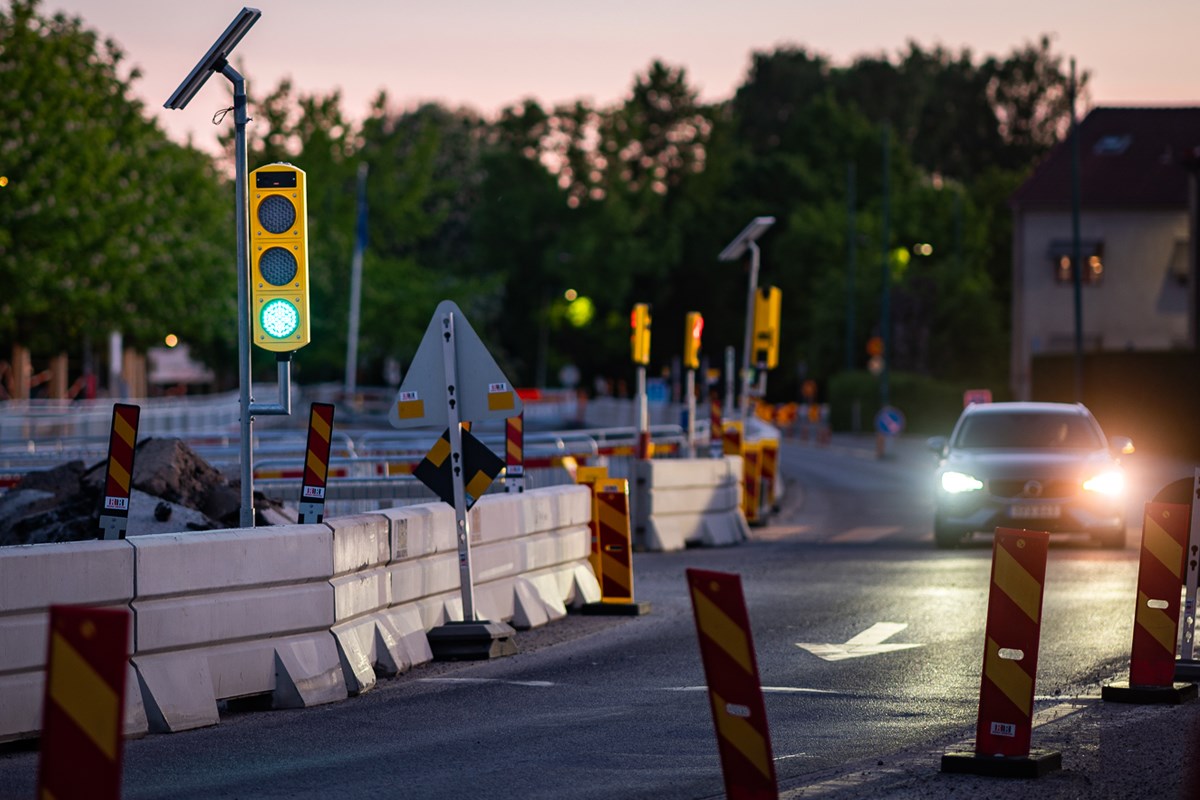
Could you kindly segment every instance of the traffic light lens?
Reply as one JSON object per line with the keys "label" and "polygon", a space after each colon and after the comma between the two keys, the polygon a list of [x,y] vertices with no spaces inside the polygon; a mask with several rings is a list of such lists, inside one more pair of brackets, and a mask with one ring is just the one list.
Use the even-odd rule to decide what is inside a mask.
{"label": "traffic light lens", "polygon": [[287,338],[296,333],[300,323],[299,313],[297,307],[289,301],[277,298],[269,301],[264,305],[260,313],[260,321],[263,331],[272,338],[279,339]]}
{"label": "traffic light lens", "polygon": [[281,286],[289,284],[296,276],[298,269],[298,263],[296,257],[289,251],[281,247],[271,247],[264,252],[259,261],[259,270],[264,282],[274,286]]}
{"label": "traffic light lens", "polygon": [[297,217],[295,205],[283,195],[269,195],[259,204],[257,214],[260,225],[271,234],[282,234],[294,226]]}

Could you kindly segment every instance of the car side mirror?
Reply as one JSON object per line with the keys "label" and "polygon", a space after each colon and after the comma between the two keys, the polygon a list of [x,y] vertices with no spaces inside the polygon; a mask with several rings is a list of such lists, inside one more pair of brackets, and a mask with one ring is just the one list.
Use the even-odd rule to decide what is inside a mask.
{"label": "car side mirror", "polygon": [[1112,452],[1118,455],[1131,455],[1136,451],[1132,441],[1129,437],[1121,436],[1111,436],[1109,439],[1109,445]]}
{"label": "car side mirror", "polygon": [[927,439],[926,446],[928,450],[939,455],[943,454],[947,440],[945,436],[936,436]]}

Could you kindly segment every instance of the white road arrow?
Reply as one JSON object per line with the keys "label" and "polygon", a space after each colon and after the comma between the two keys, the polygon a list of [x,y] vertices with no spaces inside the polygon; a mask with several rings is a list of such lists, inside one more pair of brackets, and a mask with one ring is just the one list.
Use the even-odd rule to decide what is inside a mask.
{"label": "white road arrow", "polygon": [[827,644],[797,643],[797,647],[804,649],[827,661],[837,661],[924,646],[917,643],[884,643],[887,639],[908,627],[908,623],[879,622],[861,633],[853,637],[843,644]]}

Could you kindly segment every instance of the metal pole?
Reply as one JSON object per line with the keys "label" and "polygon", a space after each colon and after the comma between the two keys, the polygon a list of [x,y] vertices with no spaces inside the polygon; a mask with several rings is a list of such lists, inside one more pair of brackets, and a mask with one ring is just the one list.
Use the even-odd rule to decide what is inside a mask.
{"label": "metal pole", "polygon": [[463,474],[462,437],[457,386],[456,350],[453,313],[447,313],[442,320],[444,329],[443,344],[444,370],[447,387],[448,422],[454,503],[459,561],[461,595],[463,607],[463,620],[469,622],[476,620],[470,544],[470,520],[467,512]]}
{"label": "metal pole", "polygon": [[234,90],[236,218],[238,287],[238,345],[240,421],[240,452],[241,494],[240,527],[253,528],[255,523],[255,511],[253,503],[253,464],[252,441],[253,432],[250,335],[250,318],[247,300],[249,292],[247,153],[245,129],[248,121],[245,79],[227,62],[221,72],[232,82]]}
{"label": "metal pole", "polygon": [[369,166],[366,162],[361,162],[358,167],[357,176],[357,206],[355,243],[352,260],[349,321],[344,392],[349,398],[356,390],[357,364],[361,299],[362,265],[366,234],[366,184]]}
{"label": "metal pole", "polygon": [[637,459],[643,459],[649,458],[649,446],[648,403],[646,381],[646,369],[645,365],[639,365],[636,370],[637,414],[637,432],[638,436]]}
{"label": "metal pole", "polygon": [[747,298],[747,305],[743,357],[743,367],[741,387],[741,418],[744,423],[749,413],[749,396],[752,372],[751,365],[753,331],[754,301],[757,288],[760,254],[760,250],[755,241],[751,241],[748,245],[751,256],[750,271]]}
{"label": "metal pole", "polygon": [[687,437],[687,458],[695,458],[696,399],[695,392],[695,370],[689,368],[686,372],[685,389],[687,396],[687,412],[688,416]]}
{"label": "metal pole", "polygon": [[890,308],[891,278],[889,246],[890,242],[890,126],[884,122],[882,137],[882,162],[883,166],[882,183],[882,266],[881,335],[883,364],[881,374],[881,406],[890,405],[889,388],[890,352]]}
{"label": "metal pole", "polygon": [[1071,147],[1072,167],[1071,180],[1072,202],[1072,248],[1075,358],[1074,363],[1074,380],[1075,400],[1083,403],[1083,334],[1082,311],[1082,251],[1080,233],[1080,149],[1076,110],[1076,82],[1075,59],[1071,58],[1071,65],[1069,99],[1071,110]]}
{"label": "metal pole", "polygon": [[731,346],[725,347],[725,384],[726,390],[725,394],[724,409],[725,414],[731,417],[734,407],[735,357],[735,349]]}
{"label": "metal pole", "polygon": [[847,172],[847,295],[845,357],[845,368],[852,371],[855,361],[854,345],[855,333],[855,293],[857,232],[856,227],[856,163],[849,162]]}

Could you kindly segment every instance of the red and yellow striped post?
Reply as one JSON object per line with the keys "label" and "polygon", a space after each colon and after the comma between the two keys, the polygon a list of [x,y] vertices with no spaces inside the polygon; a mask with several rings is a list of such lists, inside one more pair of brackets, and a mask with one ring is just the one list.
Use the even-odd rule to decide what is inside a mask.
{"label": "red and yellow striped post", "polygon": [[599,575],[603,603],[614,603],[629,604],[633,602],[632,550],[627,479],[607,479],[593,484],[595,503],[599,557],[601,568]]}
{"label": "red and yellow striped post", "polygon": [[730,800],[772,800],[779,795],[768,725],[751,631],[739,575],[687,568],[687,577],[723,772],[726,795]]}
{"label": "red and yellow striped post", "polygon": [[525,486],[524,466],[525,462],[523,440],[523,412],[517,416],[506,419],[506,476],[505,487],[507,493],[523,493]]}
{"label": "red and yellow striped post", "polygon": [[777,501],[776,485],[779,457],[779,440],[769,439],[761,441],[761,462],[762,482],[764,487],[763,494],[764,505],[769,509],[773,509]]}
{"label": "red and yellow striped post", "polygon": [[299,522],[304,523],[318,523],[322,522],[325,503],[335,406],[331,404],[313,402],[310,407],[310,417],[304,473],[299,508]]}
{"label": "red and yellow striped post", "polygon": [[106,480],[99,521],[103,539],[124,539],[127,533],[135,449],[141,408],[135,405],[114,403],[108,454]]}
{"label": "red and yellow striped post", "polygon": [[1033,706],[1049,535],[1043,532],[998,528],[995,532],[975,749],[973,754],[947,753],[942,758],[942,771],[1014,777],[1036,777],[1061,767],[1061,753],[1049,751],[1030,752]]}
{"label": "red and yellow striped post", "polygon": [[1186,504],[1151,502],[1145,505],[1142,544],[1140,556],[1129,681],[1102,686],[1102,699],[1110,701],[1137,703],[1178,703],[1197,696],[1196,683],[1175,683],[1176,647],[1185,565],[1185,557],[1189,540],[1191,507]]}
{"label": "red and yellow striped post", "polygon": [[38,797],[44,800],[70,800],[74,799],[115,800],[120,797],[123,744],[124,697],[128,659],[129,611],[72,606],[52,606],[43,711]]}
{"label": "red and yellow striped post", "polygon": [[713,391],[710,401],[710,458],[721,458],[724,454],[724,431],[722,423],[722,412],[721,401],[717,393]]}
{"label": "red and yellow striped post", "polygon": [[724,455],[735,455],[739,457],[743,455],[743,423],[740,421],[727,421],[724,423],[723,440],[723,451]]}
{"label": "red and yellow striped post", "polygon": [[745,442],[743,446],[743,512],[748,522],[755,523],[761,520],[762,480],[762,447],[760,442]]}

